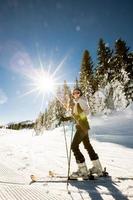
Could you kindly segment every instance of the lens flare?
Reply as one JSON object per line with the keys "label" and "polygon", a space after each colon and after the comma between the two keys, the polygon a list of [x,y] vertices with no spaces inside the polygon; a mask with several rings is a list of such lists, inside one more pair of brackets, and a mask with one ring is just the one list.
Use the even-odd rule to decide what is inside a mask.
{"label": "lens flare", "polygon": [[[24,68],[26,69],[22,71],[20,69],[20,73],[22,73],[27,80],[28,91],[21,95],[20,97],[23,97],[34,93],[35,95],[34,101],[38,99],[37,98],[41,96],[42,101],[41,105],[40,110],[42,110],[47,101],[54,97],[54,98],[58,99],[57,93],[57,89],[64,84],[64,80],[60,80],[64,77],[65,77],[65,74],[59,73],[59,72],[62,68],[68,56],[66,55],[56,67],[52,66],[51,65],[52,62],[48,62],[51,64],[49,65],[44,65],[44,64],[38,55],[39,65],[40,66],[36,67],[31,66],[28,71],[28,68]],[[72,85],[74,84],[73,82],[69,83],[67,82],[68,85]],[[54,69],[52,73],[52,71],[53,67]],[[59,101],[61,101],[60,98]]]}
{"label": "lens flare", "polygon": [[33,81],[32,84],[33,88],[37,91],[41,93],[47,93],[51,92],[56,88],[54,88],[56,84],[56,82],[53,78],[53,77],[48,74],[48,73],[44,71],[39,73],[38,72],[38,76],[33,78],[32,81]]}
{"label": "lens flare", "polygon": [[27,83],[28,91],[21,95],[20,97],[22,97],[35,93],[35,96],[34,101],[40,96],[42,96],[42,101],[40,111],[44,107],[44,103],[49,99],[56,95],[56,91],[59,86],[64,84],[63,83],[61,80],[61,79],[63,75],[58,73],[59,71],[62,67],[67,57],[66,55],[63,60],[55,67],[54,71],[50,70],[51,69],[51,65],[47,66],[44,66],[44,65],[40,58],[39,59],[39,67],[34,67],[30,68],[30,70],[26,69],[28,70],[23,71],[24,77],[28,80],[26,81]]}

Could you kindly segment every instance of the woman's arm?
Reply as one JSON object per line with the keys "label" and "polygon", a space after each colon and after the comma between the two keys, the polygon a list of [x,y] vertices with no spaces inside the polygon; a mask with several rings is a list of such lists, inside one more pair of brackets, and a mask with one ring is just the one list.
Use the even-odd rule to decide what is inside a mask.
{"label": "woman's arm", "polygon": [[78,102],[86,115],[89,115],[90,113],[89,106],[87,102],[86,98],[80,98]]}

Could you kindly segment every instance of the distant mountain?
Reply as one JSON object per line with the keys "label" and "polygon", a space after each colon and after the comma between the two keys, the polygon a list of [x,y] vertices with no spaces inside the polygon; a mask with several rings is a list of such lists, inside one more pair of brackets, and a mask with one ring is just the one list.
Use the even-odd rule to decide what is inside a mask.
{"label": "distant mountain", "polygon": [[11,129],[19,130],[20,129],[29,128],[33,128],[34,126],[34,121],[28,120],[24,120],[26,121],[17,122],[13,122],[9,123],[4,127]]}

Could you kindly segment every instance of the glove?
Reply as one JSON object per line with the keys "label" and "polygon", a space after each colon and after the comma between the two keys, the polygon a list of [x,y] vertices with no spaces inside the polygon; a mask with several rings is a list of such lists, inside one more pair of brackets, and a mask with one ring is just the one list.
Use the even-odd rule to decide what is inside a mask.
{"label": "glove", "polygon": [[65,121],[65,117],[64,116],[60,116],[60,121]]}
{"label": "glove", "polygon": [[72,119],[72,117],[67,117],[61,116],[60,119],[60,121],[68,121]]}

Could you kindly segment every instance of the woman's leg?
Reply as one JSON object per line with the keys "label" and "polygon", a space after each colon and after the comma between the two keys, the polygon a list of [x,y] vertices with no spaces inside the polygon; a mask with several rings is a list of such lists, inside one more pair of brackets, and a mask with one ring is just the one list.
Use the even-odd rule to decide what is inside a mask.
{"label": "woman's leg", "polygon": [[82,140],[85,148],[87,151],[89,155],[91,162],[93,160],[97,160],[98,158],[98,156],[95,152],[95,151],[92,146],[90,142],[88,134],[86,134]]}
{"label": "woman's leg", "polygon": [[81,177],[84,179],[88,179],[88,171],[87,167],[85,163],[85,159],[83,155],[80,151],[79,149],[79,145],[81,142],[83,138],[83,135],[80,129],[81,128],[77,128],[76,126],[77,130],[75,134],[74,138],[72,142],[71,148],[74,154],[76,160],[77,166],[78,164],[78,169],[77,171],[72,173],[70,176],[71,179],[76,179],[74,178],[78,179],[76,178]]}
{"label": "woman's leg", "polygon": [[88,170],[93,174],[98,174],[96,175],[101,176],[103,175],[103,171],[102,166],[99,160],[98,156],[95,152],[90,142],[88,134],[83,138],[83,143],[85,148],[88,152],[90,158],[92,162],[93,167]]}
{"label": "woman's leg", "polygon": [[85,162],[85,159],[79,148],[79,145],[82,141],[83,137],[80,129],[78,127],[77,129],[71,145],[71,149],[73,152],[77,163],[81,163]]}

